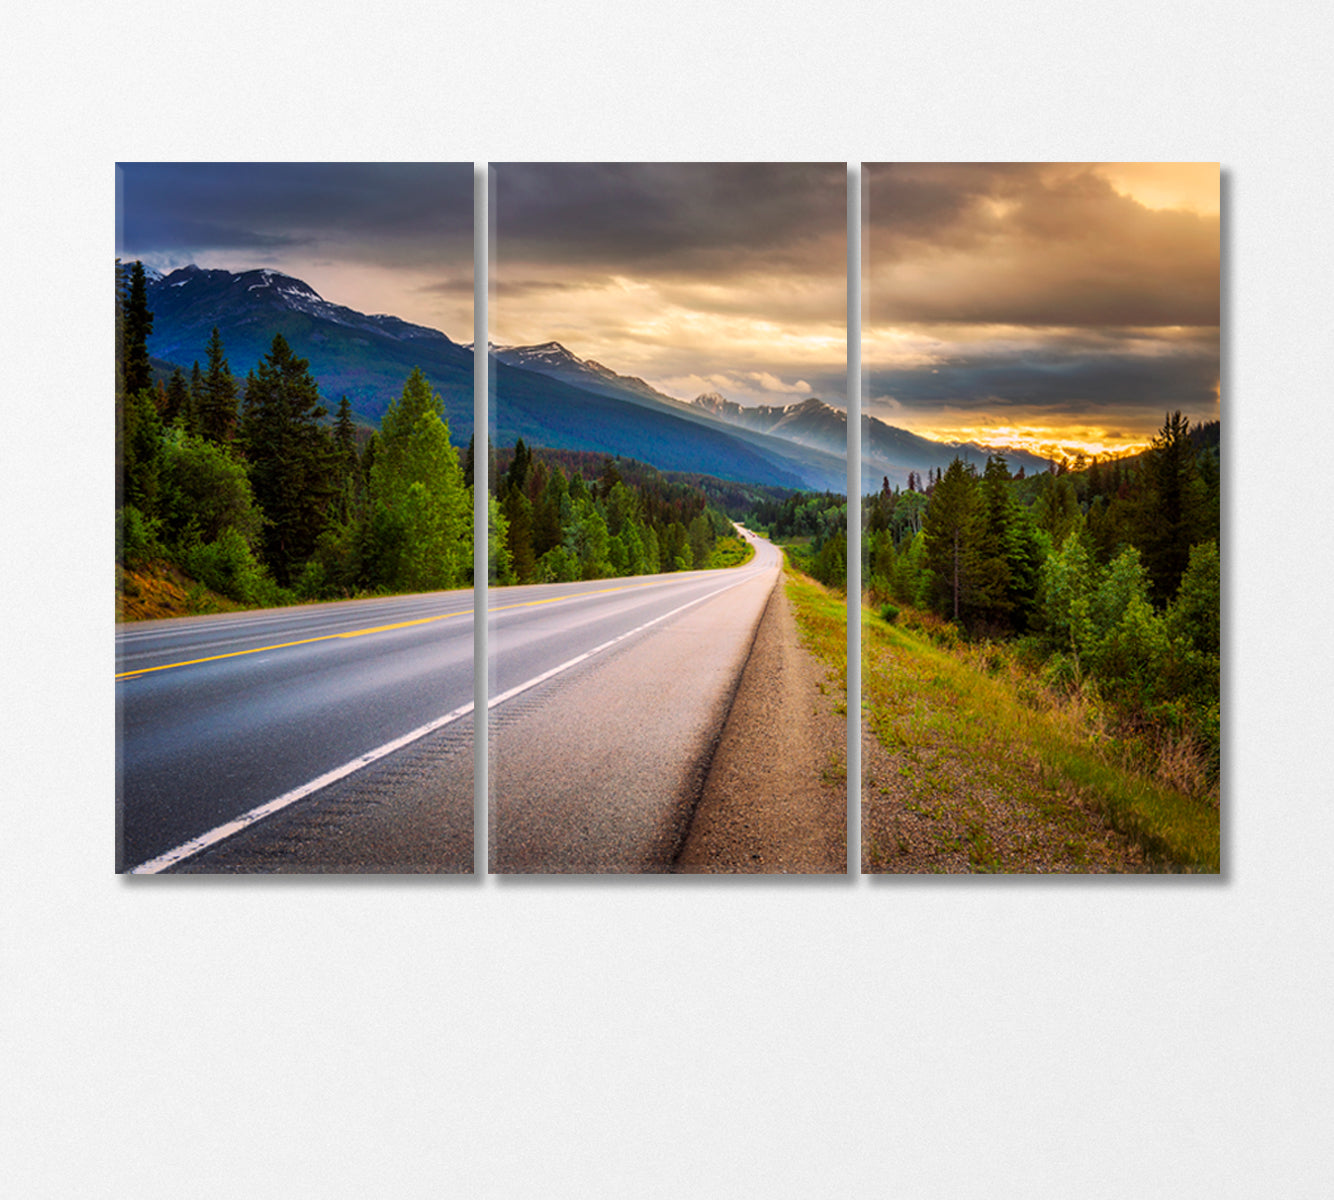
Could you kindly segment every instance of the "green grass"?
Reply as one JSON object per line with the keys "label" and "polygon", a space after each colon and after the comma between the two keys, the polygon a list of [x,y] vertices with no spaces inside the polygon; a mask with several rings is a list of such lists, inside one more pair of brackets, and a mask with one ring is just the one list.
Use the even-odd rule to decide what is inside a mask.
{"label": "green grass", "polygon": [[[923,766],[912,769],[913,785],[927,795],[940,783],[931,779],[932,759],[944,753],[966,763],[979,780],[1017,800],[1048,822],[1072,821],[1070,801],[1078,800],[1102,813],[1111,825],[1139,845],[1150,859],[1171,869],[1217,873],[1220,865],[1219,814],[1207,799],[1185,794],[1125,767],[1109,752],[1107,741],[1077,707],[1037,707],[1016,673],[999,670],[983,654],[974,668],[966,651],[941,648],[921,633],[882,622],[872,610],[862,610],[864,711],[870,728],[890,752],[915,754]],[[983,826],[968,824],[969,860],[973,870],[1002,870]],[[1077,861],[1082,853],[1078,832],[1071,827],[1067,848]],[[921,799],[918,806],[929,813],[933,806]]]}
{"label": "green grass", "polygon": [[754,557],[755,552],[753,544],[740,538],[728,536],[718,539],[706,565],[710,568],[729,568],[742,565]]}
{"label": "green grass", "polygon": [[846,599],[794,569],[789,562],[786,573],[786,593],[792,605],[803,644],[823,662],[833,670],[840,689],[846,696],[847,674]]}

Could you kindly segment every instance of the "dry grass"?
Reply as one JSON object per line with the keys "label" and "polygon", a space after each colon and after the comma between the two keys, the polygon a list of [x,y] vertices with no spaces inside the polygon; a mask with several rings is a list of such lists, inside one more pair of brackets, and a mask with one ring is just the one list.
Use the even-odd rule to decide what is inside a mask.
{"label": "dry grass", "polygon": [[1154,773],[1131,770],[1130,759],[1109,730],[1108,716],[1091,685],[1064,692],[1046,687],[1002,645],[957,643],[949,630],[913,613],[908,628],[890,626],[863,610],[863,681],[866,725],[874,741],[867,755],[863,823],[866,866],[877,870],[1049,872],[1172,870],[1216,872],[1219,868],[1218,806],[1201,795],[1200,750],[1183,739],[1158,757]]}
{"label": "dry grass", "polygon": [[172,566],[158,562],[143,565],[132,571],[116,564],[116,622],[123,622],[222,612],[237,611],[244,607],[216,594],[189,579]]}

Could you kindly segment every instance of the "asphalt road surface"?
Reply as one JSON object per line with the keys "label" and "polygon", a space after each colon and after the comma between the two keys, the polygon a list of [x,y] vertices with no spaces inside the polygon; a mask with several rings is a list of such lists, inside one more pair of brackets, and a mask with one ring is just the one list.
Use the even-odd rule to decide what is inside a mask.
{"label": "asphalt road surface", "polygon": [[758,552],[743,568],[670,574],[591,584],[493,589],[489,606],[490,730],[489,870],[500,873],[662,872],[670,870],[685,835],[708,766],[766,602],[779,574],[779,553],[771,544],[747,534]]}
{"label": "asphalt road surface", "polygon": [[[462,591],[127,625],[117,629],[118,871],[470,871],[472,867],[473,595]],[[490,870],[505,872],[661,871],[669,869],[685,833],[704,773],[778,569],[778,551],[754,538],[758,554],[743,568],[578,583],[491,589],[488,609],[490,722]]]}
{"label": "asphalt road surface", "polygon": [[[400,738],[455,713],[454,722],[468,718],[473,697],[473,594],[467,590],[124,625],[117,629],[118,815],[117,870],[174,866],[173,851],[202,852],[190,842],[317,781]],[[464,812],[453,817],[467,828],[465,852],[451,869],[472,869],[471,787]]]}

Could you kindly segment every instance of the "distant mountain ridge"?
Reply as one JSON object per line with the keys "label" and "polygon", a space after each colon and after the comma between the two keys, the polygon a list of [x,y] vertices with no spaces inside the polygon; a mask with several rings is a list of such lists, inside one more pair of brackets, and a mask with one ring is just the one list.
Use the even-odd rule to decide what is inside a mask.
{"label": "distant mountain ridge", "polygon": [[296,354],[308,359],[329,408],[345,394],[357,418],[376,425],[391,401],[399,395],[413,366],[420,367],[445,402],[453,442],[465,446],[473,432],[472,355],[441,332],[388,315],[367,315],[325,300],[306,282],[269,268],[235,272],[189,265],[147,282],[147,300],[155,318],[148,349],[155,358],[179,364],[188,371],[193,362],[207,363],[206,347],[212,327],[218,326],[232,373],[242,379],[270,349],[274,334],[281,332]]}
{"label": "distant mountain ridge", "polygon": [[595,360],[579,358],[559,342],[552,341],[534,346],[506,347],[492,346],[492,352],[498,360],[512,366],[565,379],[589,390],[597,390],[612,394],[628,393],[632,396],[682,409],[689,407],[686,403],[656,389],[638,377],[621,375]]}
{"label": "distant mountain ridge", "polygon": [[[498,446],[522,437],[533,445],[634,457],[663,469],[701,472],[745,482],[843,492],[846,488],[846,413],[813,396],[786,406],[744,406],[711,392],[686,402],[551,341],[531,346],[492,346],[492,436]],[[148,303],[155,320],[148,347],[155,360],[189,369],[193,362],[207,364],[206,346],[213,326],[218,326],[230,366],[240,380],[269,352],[274,334],[280,331],[296,353],[307,360],[330,409],[346,394],[356,418],[376,426],[413,368],[419,366],[445,403],[453,443],[464,447],[473,435],[473,352],[439,331],[388,315],[368,315],[324,299],[308,283],[273,269],[234,271],[190,265],[164,275],[145,269]],[[911,470],[923,474],[958,455],[981,466],[990,452],[983,447],[937,443],[863,416],[863,491],[876,490],[884,476],[902,486]],[[1012,467],[1041,468],[1045,463],[1031,455],[1005,452]]]}
{"label": "distant mountain ridge", "polygon": [[[955,457],[983,468],[989,455],[1003,454],[1011,470],[1023,467],[1026,472],[1045,469],[1047,461],[1024,451],[1002,450],[973,443],[942,443],[916,435],[865,414],[861,417],[862,491],[876,490],[884,477],[901,486],[910,471],[922,474],[936,467],[946,466]],[[847,413],[813,397],[785,406],[742,406],[714,392],[697,396],[691,404],[729,423],[784,437],[811,447],[829,449],[846,447]]]}

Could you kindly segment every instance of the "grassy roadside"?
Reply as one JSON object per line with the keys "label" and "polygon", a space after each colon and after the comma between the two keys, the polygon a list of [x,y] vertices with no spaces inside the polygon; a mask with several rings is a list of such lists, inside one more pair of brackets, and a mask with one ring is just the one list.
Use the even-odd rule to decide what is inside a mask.
{"label": "grassy roadside", "polygon": [[115,619],[117,623],[140,620],[240,611],[247,607],[215,593],[189,578],[165,560],[138,565],[133,571],[116,563],[116,606]]}
{"label": "grassy roadside", "polygon": [[1072,700],[1056,700],[1004,656],[982,647],[947,648],[933,643],[924,634],[890,625],[862,609],[864,720],[868,732],[863,795],[863,870],[898,872],[975,871],[1018,872],[1219,871],[1219,813],[1215,806],[1119,764],[1096,710]]}
{"label": "grassy roadside", "polygon": [[[846,698],[847,678],[846,601],[843,597],[791,566],[785,555],[785,586],[804,645],[833,671],[842,695]],[[846,712],[845,702],[838,711]]]}

